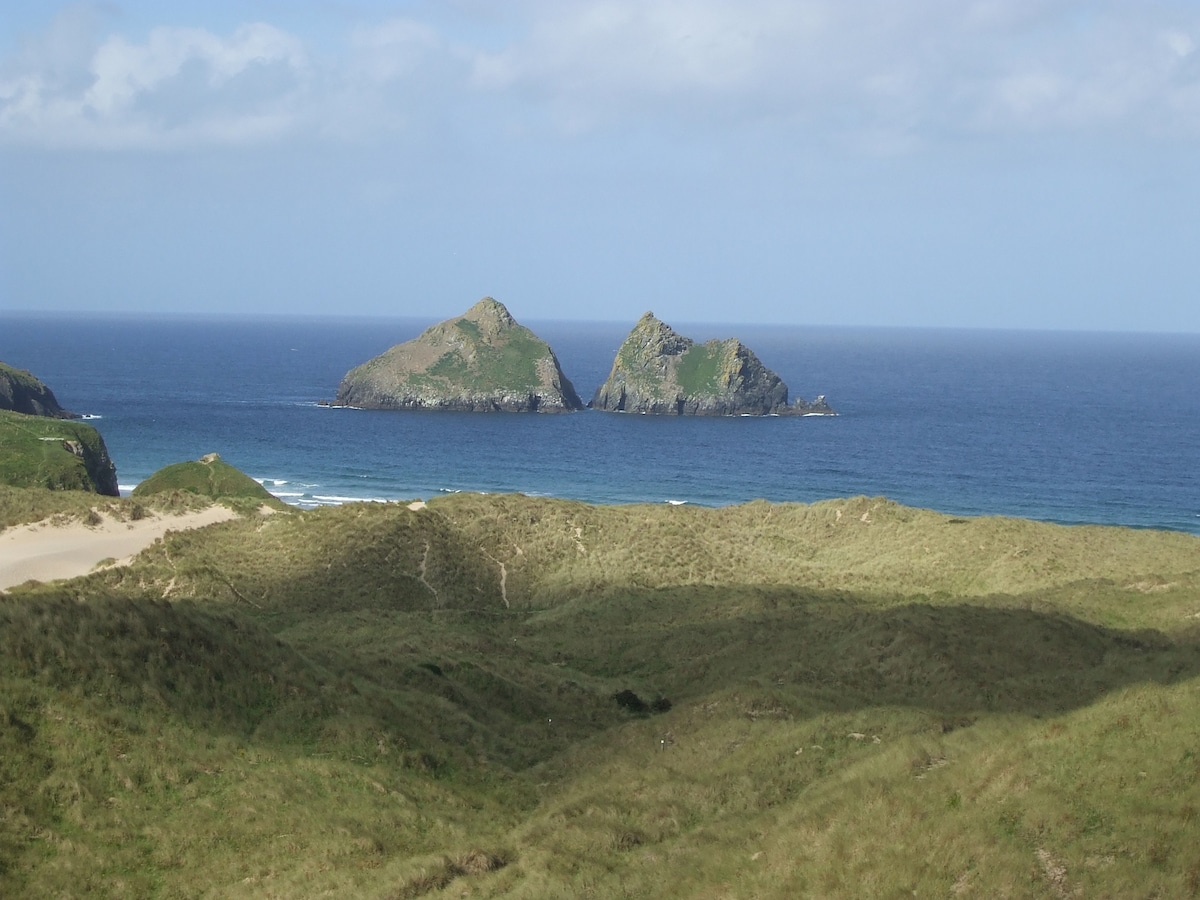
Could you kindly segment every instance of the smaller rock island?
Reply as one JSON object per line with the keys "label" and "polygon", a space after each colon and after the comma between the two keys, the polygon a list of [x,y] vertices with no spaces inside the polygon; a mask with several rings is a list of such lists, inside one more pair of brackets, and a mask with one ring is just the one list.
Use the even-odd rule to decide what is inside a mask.
{"label": "smaller rock island", "polygon": [[811,402],[799,399],[789,405],[787,385],[738,339],[712,340],[700,345],[676,332],[649,312],[643,315],[618,350],[608,380],[598,388],[589,406],[599,410],[665,415],[836,415],[821,395]]}
{"label": "smaller rock island", "polygon": [[566,412],[584,408],[570,381],[564,376],[552,348],[527,328],[518,324],[501,302],[486,296],[457,318],[434,325],[413,340],[395,346],[354,369],[343,378],[332,405],[373,409],[470,411],[475,412]]}

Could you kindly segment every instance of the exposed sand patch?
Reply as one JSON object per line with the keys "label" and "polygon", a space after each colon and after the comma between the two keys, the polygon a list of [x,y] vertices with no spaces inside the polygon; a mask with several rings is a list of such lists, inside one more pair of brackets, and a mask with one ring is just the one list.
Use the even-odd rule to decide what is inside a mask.
{"label": "exposed sand patch", "polygon": [[417,500],[412,502],[407,505],[407,509],[413,511],[417,511],[426,508],[427,505],[425,501],[421,500]]}
{"label": "exposed sand patch", "polygon": [[196,528],[235,518],[238,514],[219,504],[199,512],[179,515],[153,515],[141,520],[125,522],[106,519],[99,526],[89,527],[79,522],[57,527],[45,522],[7,528],[0,535],[0,591],[30,580],[50,581],[81,576],[93,570],[98,563],[106,559],[118,559],[118,565],[128,564],[134,556],[169,531]]}

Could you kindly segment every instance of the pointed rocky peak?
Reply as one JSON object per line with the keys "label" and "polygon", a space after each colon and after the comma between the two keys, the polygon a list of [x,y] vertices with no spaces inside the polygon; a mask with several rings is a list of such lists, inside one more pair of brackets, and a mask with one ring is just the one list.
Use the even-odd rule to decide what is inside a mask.
{"label": "pointed rocky peak", "polygon": [[677,333],[671,327],[648,311],[638,321],[627,338],[622,348],[640,358],[647,359],[654,357],[677,355],[685,351],[693,344],[692,340]]}
{"label": "pointed rocky peak", "polygon": [[485,331],[496,332],[502,331],[516,326],[516,321],[502,303],[489,296],[481,299],[465,312],[462,319],[476,323]]}

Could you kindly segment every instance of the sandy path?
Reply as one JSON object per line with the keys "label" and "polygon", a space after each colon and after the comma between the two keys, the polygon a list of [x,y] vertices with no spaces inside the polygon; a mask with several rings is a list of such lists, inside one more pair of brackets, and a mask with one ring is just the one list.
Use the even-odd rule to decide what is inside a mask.
{"label": "sandy path", "polygon": [[102,560],[112,558],[125,563],[168,531],[201,527],[237,517],[235,512],[223,506],[214,506],[200,512],[180,515],[152,516],[137,521],[123,522],[106,519],[101,525],[90,527],[77,523],[56,527],[44,522],[7,528],[0,533],[0,592],[31,579],[46,581],[75,577],[89,573]]}

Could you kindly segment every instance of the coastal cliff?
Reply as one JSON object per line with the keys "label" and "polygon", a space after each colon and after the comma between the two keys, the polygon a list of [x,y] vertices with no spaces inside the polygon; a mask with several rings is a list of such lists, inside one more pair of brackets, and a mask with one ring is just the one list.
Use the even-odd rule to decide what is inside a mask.
{"label": "coastal cliff", "polygon": [[700,345],[676,332],[649,312],[643,315],[618,350],[608,379],[598,388],[589,406],[599,410],[656,414],[699,415],[836,415],[821,396],[811,403],[800,399],[789,405],[787,385],[738,339],[712,340]]}
{"label": "coastal cliff", "polygon": [[487,296],[459,317],[432,326],[414,340],[398,345],[350,371],[342,380],[333,405],[377,409],[430,409],[481,412],[567,412],[584,407],[570,381],[565,377],[551,348],[529,329],[517,323],[502,304]]}
{"label": "coastal cliff", "polygon": [[94,428],[81,422],[65,421],[81,417],[62,408],[50,388],[29,372],[0,363],[0,483],[20,487],[43,487],[55,490],[79,490],[119,497],[116,470],[102,437]]}
{"label": "coastal cliff", "polygon": [[20,487],[42,487],[54,490],[72,490],[87,491],[115,497],[119,495],[115,466],[99,433],[92,427],[82,422],[61,420],[42,415],[30,415],[0,409],[0,483]]}
{"label": "coastal cliff", "polygon": [[30,372],[16,368],[0,362],[0,410],[8,410],[22,414],[60,419],[80,418],[75,414],[62,408],[50,389]]}

